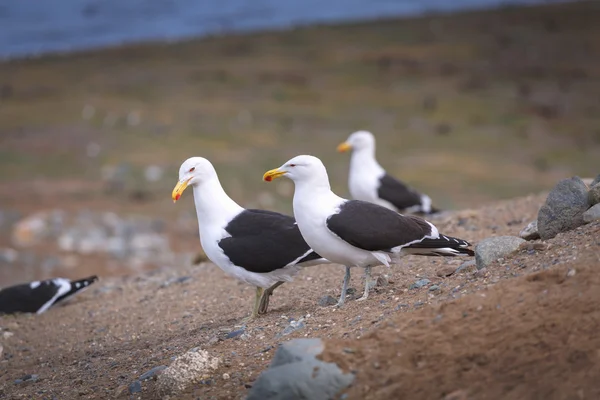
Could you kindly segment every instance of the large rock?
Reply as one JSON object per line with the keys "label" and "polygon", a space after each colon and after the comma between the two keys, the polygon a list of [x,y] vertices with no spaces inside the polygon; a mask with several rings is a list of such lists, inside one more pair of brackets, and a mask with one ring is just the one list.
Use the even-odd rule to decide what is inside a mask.
{"label": "large rock", "polygon": [[175,395],[184,390],[190,385],[201,381],[210,378],[210,374],[217,369],[220,361],[219,358],[211,357],[207,351],[198,348],[194,348],[174,360],[171,365],[166,368],[158,375],[157,384],[157,390],[163,396]]}
{"label": "large rock", "polygon": [[250,391],[246,400],[294,400],[298,399],[323,400],[333,399],[342,390],[350,385],[354,379],[354,374],[344,374],[336,364],[328,363],[319,360],[315,357],[323,352],[324,346],[321,339],[294,339],[281,345],[278,349],[269,368],[260,375]]}
{"label": "large rock", "polygon": [[590,205],[594,205],[600,203],[600,183],[598,183],[590,187],[590,189],[588,193],[588,202]]}
{"label": "large rock", "polygon": [[489,266],[493,262],[500,258],[507,256],[516,251],[525,240],[515,236],[500,236],[496,237],[492,237],[484,239],[475,246],[475,258],[477,269],[480,270]]}
{"label": "large rock", "polygon": [[588,197],[588,189],[584,182],[578,177],[574,177],[561,180],[551,191],[538,213],[538,229],[541,239],[546,240],[554,237],[559,233],[574,229],[584,224],[583,217],[583,213],[589,208]]}
{"label": "large rock", "polygon": [[526,240],[535,240],[540,238],[540,234],[539,233],[537,224],[537,220],[530,222],[519,234],[520,237]]}
{"label": "large rock", "polygon": [[583,215],[583,218],[584,222],[589,223],[595,221],[600,220],[600,204],[596,204],[585,212]]}

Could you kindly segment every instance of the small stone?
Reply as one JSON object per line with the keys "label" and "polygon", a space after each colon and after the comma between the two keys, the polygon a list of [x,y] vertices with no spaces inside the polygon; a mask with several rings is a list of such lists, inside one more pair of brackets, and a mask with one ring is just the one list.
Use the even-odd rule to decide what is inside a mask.
{"label": "small stone", "polygon": [[337,300],[331,296],[329,295],[328,295],[321,297],[318,301],[318,305],[322,307],[332,306],[333,305],[337,304]]}
{"label": "small stone", "polygon": [[526,241],[521,238],[513,236],[498,236],[496,237],[491,237],[481,240],[475,247],[475,258],[477,269],[482,269],[487,267],[496,260],[507,256],[518,250],[519,246]]}
{"label": "small stone", "polygon": [[245,330],[245,328],[243,328],[241,329],[229,332],[226,336],[225,338],[228,339],[234,338],[240,336],[244,334]]}
{"label": "small stone", "polygon": [[583,218],[584,222],[589,223],[598,220],[600,220],[600,204],[596,204],[589,209],[585,212],[584,211]]}
{"label": "small stone", "polygon": [[599,174],[590,182],[589,186],[590,188],[595,186],[595,185],[600,183],[600,174]]}
{"label": "small stone", "polygon": [[535,240],[540,238],[537,225],[537,220],[531,222],[519,233],[519,237],[520,237],[526,240]]}
{"label": "small stone", "polygon": [[140,374],[139,381],[144,381],[149,379],[154,378],[164,370],[167,366],[162,365],[160,366],[155,367],[141,375]]}
{"label": "small stone", "polygon": [[440,287],[437,285],[433,285],[427,289],[431,292],[438,291],[440,290]]}
{"label": "small stone", "polygon": [[130,394],[138,393],[142,391],[141,381],[137,380],[133,382],[128,386],[128,390]]}
{"label": "small stone", "polygon": [[15,380],[15,384],[20,384],[25,383],[36,382],[39,378],[40,377],[36,374],[28,374],[20,378]]}
{"label": "small stone", "polygon": [[417,281],[410,285],[409,289],[413,289],[420,288],[429,284],[430,282],[430,280],[425,278]]}
{"label": "small stone", "polygon": [[561,180],[551,191],[538,213],[538,229],[541,239],[546,240],[555,237],[558,233],[568,231],[576,228],[584,224],[583,213],[589,208],[588,197],[588,189],[584,182],[578,177],[574,177]]}
{"label": "small stone", "polygon": [[451,266],[447,265],[448,266],[444,266],[437,270],[436,275],[439,277],[447,277],[452,275],[456,272],[458,272],[458,270]]}
{"label": "small stone", "polygon": [[230,379],[230,375],[228,373],[224,373],[222,376],[222,377],[224,380],[228,380]]}
{"label": "small stone", "polygon": [[157,384],[157,390],[162,397],[176,395],[191,385],[210,378],[210,373],[218,368],[221,359],[215,357],[211,357],[207,351],[198,348],[194,348],[180,356],[176,357],[174,361],[158,375]]}
{"label": "small stone", "polygon": [[252,386],[246,400],[305,399],[313,399],[317,400],[335,398],[339,392],[350,385],[354,379],[353,374],[345,373],[335,364],[321,361],[315,357],[323,352],[324,345],[321,339],[296,339],[282,344],[278,349],[269,368],[261,374]]}
{"label": "small stone", "polygon": [[471,267],[476,266],[476,261],[474,260],[471,260],[464,262],[456,269],[455,273],[458,273],[462,271]]}
{"label": "small stone", "polygon": [[278,334],[277,333],[277,338],[279,338],[288,335],[297,331],[305,328],[306,326],[304,322],[302,321],[292,321],[283,331]]}
{"label": "small stone", "polygon": [[569,277],[571,277],[575,276],[576,272],[576,270],[574,269],[569,269],[567,273],[568,278]]}
{"label": "small stone", "polygon": [[377,278],[375,286],[380,287],[385,287],[389,285],[389,281],[387,277],[383,275],[379,275]]}
{"label": "small stone", "polygon": [[596,183],[595,185],[591,186],[589,191],[588,194],[588,201],[590,205],[595,205],[599,203],[600,203],[600,183]]}
{"label": "small stone", "polygon": [[10,338],[15,335],[14,334],[14,333],[9,331],[5,331],[4,333],[3,331],[3,338],[6,339]]}

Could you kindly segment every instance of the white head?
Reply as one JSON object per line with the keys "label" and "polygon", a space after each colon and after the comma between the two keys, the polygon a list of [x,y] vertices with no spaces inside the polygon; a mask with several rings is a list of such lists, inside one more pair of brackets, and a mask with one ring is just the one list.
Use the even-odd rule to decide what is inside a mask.
{"label": "white head", "polygon": [[375,147],[375,139],[372,133],[365,131],[358,131],[351,134],[346,141],[340,144],[337,148],[337,152],[345,152],[350,150],[354,150],[358,151],[363,150],[369,150],[374,151]]}
{"label": "white head", "polygon": [[291,159],[278,168],[266,172],[263,177],[264,180],[269,182],[281,176],[285,176],[292,180],[297,184],[303,182],[309,181],[315,184],[321,184],[329,187],[329,181],[327,172],[325,167],[320,159],[316,157],[308,155],[300,155]]}
{"label": "white head", "polygon": [[178,182],[173,190],[172,195],[173,201],[176,202],[187,187],[201,184],[201,183],[218,178],[215,170],[212,164],[207,159],[200,157],[192,157],[183,162],[179,170],[179,178]]}

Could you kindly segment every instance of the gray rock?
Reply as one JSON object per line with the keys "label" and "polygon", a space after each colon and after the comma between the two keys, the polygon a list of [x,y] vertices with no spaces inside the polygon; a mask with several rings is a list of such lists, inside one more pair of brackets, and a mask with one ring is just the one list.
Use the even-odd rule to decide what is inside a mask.
{"label": "gray rock", "polygon": [[36,382],[39,378],[40,377],[36,374],[28,374],[19,379],[16,379],[14,382],[15,384],[19,384],[32,382]]}
{"label": "gray rock", "polygon": [[461,272],[462,271],[473,266],[476,266],[476,261],[474,260],[471,260],[464,262],[456,269],[455,273]]}
{"label": "gray rock", "polygon": [[588,197],[588,189],[584,182],[578,177],[574,177],[561,180],[551,191],[538,213],[538,228],[541,239],[546,240],[555,237],[558,233],[568,231],[576,228],[584,224],[583,217],[583,213],[589,208]]}
{"label": "gray rock", "polygon": [[328,295],[321,297],[318,301],[318,305],[322,307],[325,307],[337,304],[337,300],[331,296],[329,295]]}
{"label": "gray rock", "polygon": [[228,333],[225,337],[227,339],[235,338],[236,337],[240,336],[245,333],[245,328],[243,328],[241,329],[232,331]]}
{"label": "gray rock", "polygon": [[168,366],[163,365],[152,368],[151,370],[150,370],[142,374],[138,379],[140,381],[144,381],[153,378],[162,372]]}
{"label": "gray rock", "polygon": [[133,382],[128,386],[129,393],[132,394],[138,393],[142,391],[141,381],[137,380]]}
{"label": "gray rock", "polygon": [[280,345],[269,368],[260,375],[247,396],[246,400],[292,400],[299,399],[326,400],[334,398],[342,390],[350,385],[354,379],[353,374],[345,374],[335,363],[327,363],[319,360],[315,357],[323,352],[324,346],[320,339],[296,339]]}
{"label": "gray rock", "polygon": [[583,221],[587,223],[595,221],[600,220],[600,204],[596,204],[588,210],[583,214]]}
{"label": "gray rock", "polygon": [[599,203],[600,203],[600,183],[599,183],[590,187],[590,189],[588,193],[588,201],[590,205],[595,205]]}
{"label": "gray rock", "polygon": [[438,291],[440,290],[440,286],[436,285],[432,285],[428,290],[431,292]]}
{"label": "gray rock", "polygon": [[290,334],[297,331],[305,328],[306,326],[302,319],[301,319],[297,321],[291,321],[289,325],[281,332],[277,335],[277,338],[279,338]]}
{"label": "gray rock", "polygon": [[498,259],[506,256],[517,250],[521,244],[525,242],[524,239],[514,236],[499,236],[497,237],[491,237],[481,240],[475,247],[475,257],[476,265],[478,270],[485,268]]}
{"label": "gray rock", "polygon": [[600,174],[598,174],[590,184],[589,186],[592,187],[599,183],[600,183]]}
{"label": "gray rock", "polygon": [[537,220],[531,222],[519,233],[519,237],[520,237],[526,240],[535,240],[540,238],[540,235],[538,229],[538,224]]}
{"label": "gray rock", "polygon": [[413,289],[420,288],[429,284],[430,282],[430,280],[425,278],[417,281],[410,285],[409,289]]}
{"label": "gray rock", "polygon": [[164,288],[176,283],[181,284],[179,283],[183,283],[189,280],[191,280],[191,277],[187,276],[180,276],[182,277],[177,277],[169,279],[161,284],[159,287],[160,288]]}

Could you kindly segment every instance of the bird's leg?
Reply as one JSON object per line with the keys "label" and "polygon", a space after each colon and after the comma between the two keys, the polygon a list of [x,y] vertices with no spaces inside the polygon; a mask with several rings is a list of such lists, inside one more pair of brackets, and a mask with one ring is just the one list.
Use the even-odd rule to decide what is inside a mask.
{"label": "bird's leg", "polygon": [[243,318],[242,322],[245,323],[253,321],[258,315],[259,313],[259,308],[261,300],[264,290],[262,287],[256,287],[255,301],[254,304],[252,313],[250,316]]}
{"label": "bird's leg", "polygon": [[371,277],[371,266],[367,266],[366,268],[365,266],[365,287],[363,296],[360,298],[356,300],[358,301],[363,301],[367,299],[369,294],[369,289]]}
{"label": "bird's leg", "polygon": [[345,300],[348,284],[350,280],[350,267],[346,266],[345,267],[346,269],[343,284],[341,293],[340,298],[336,306],[339,307],[343,306]]}
{"label": "bird's leg", "polygon": [[264,314],[267,312],[269,304],[270,297],[275,289],[284,283],[284,281],[278,281],[270,287],[264,290],[264,291],[261,298],[258,310],[258,314]]}

